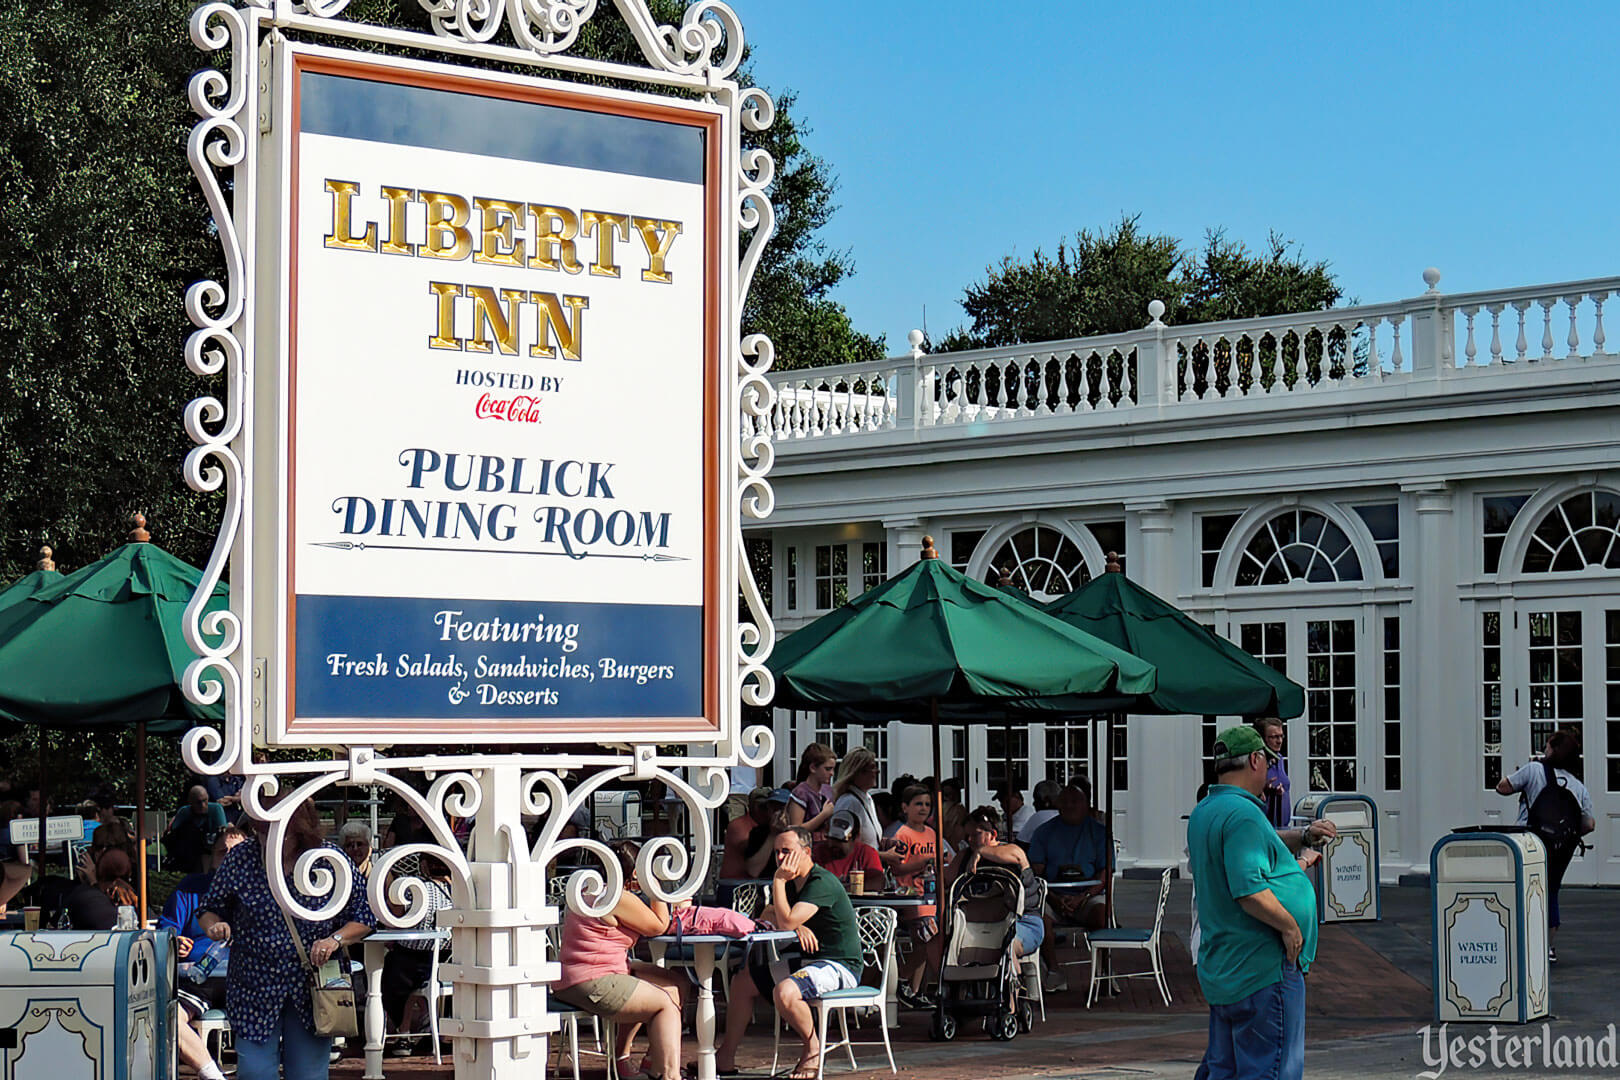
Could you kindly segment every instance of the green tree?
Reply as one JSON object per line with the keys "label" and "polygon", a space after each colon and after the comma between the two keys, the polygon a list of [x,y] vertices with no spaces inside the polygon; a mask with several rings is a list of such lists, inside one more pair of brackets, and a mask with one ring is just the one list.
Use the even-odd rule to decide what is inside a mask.
{"label": "green tree", "polygon": [[1257,256],[1216,229],[1207,234],[1202,248],[1189,252],[1176,237],[1144,233],[1136,216],[1125,216],[1106,230],[1082,229],[1071,241],[1060,241],[1054,258],[1037,249],[1027,261],[1008,256],[986,269],[986,278],[965,288],[962,304],[972,323],[949,333],[937,346],[941,352],[1126,332],[1147,324],[1146,304],[1155,299],[1166,303],[1166,321],[1178,324],[1310,310],[1331,307],[1342,295],[1325,262],[1310,262],[1274,232],[1265,252]]}
{"label": "green tree", "polygon": [[[137,4],[39,0],[0,6],[0,108],[8,121],[0,127],[0,487],[0,587],[31,569],[41,543],[49,543],[66,570],[83,566],[123,541],[131,511],[146,512],[155,541],[196,565],[207,559],[214,543],[222,501],[190,492],[179,470],[192,444],[180,423],[185,404],[217,384],[190,375],[181,359],[191,328],[181,302],[188,284],[206,277],[223,281],[222,255],[184,152],[195,118],[185,96],[192,71],[225,58],[196,52],[187,25],[196,0],[150,0]],[[792,95],[782,96],[773,128],[744,141],[771,151],[777,166],[772,198],[778,230],[758,266],[742,329],[773,336],[780,366],[822,365],[883,356],[884,342],[856,332],[829,291],[854,271],[847,253],[830,251],[818,235],[833,213],[836,181],[828,164],[809,151]],[[584,29],[575,53],[642,67],[646,64],[622,19],[605,2]],[[426,32],[430,22],[416,0],[357,0],[346,17]],[[53,741],[51,754],[91,769],[74,735]],[[33,732],[0,739],[20,763],[31,760]],[[660,21],[678,24],[686,6],[681,0],[651,0]],[[738,74],[745,84],[753,80],[752,62]]]}

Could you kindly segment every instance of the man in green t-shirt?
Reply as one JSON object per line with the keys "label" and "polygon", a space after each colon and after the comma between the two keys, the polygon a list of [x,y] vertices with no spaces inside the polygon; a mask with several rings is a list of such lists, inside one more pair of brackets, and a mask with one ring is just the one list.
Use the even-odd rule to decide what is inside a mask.
{"label": "man in green t-shirt", "polygon": [[794,1078],[814,1078],[820,1048],[810,1004],[825,993],[857,986],[863,965],[855,910],[838,878],[811,861],[811,833],[800,826],[779,833],[772,843],[777,864],[771,887],[771,901],[760,919],[780,929],[795,931],[808,962],[773,985],[759,986],[753,977],[732,980],[724,1040],[717,1049],[716,1066],[721,1075],[736,1074],[735,1055],[750,1021],[753,1001],[761,994],[771,994],[777,1012],[803,1041],[799,1061],[790,1075]]}
{"label": "man in green t-shirt", "polygon": [[1188,827],[1188,848],[1202,938],[1196,962],[1198,978],[1210,1008],[1208,1048],[1194,1080],[1231,1080],[1259,1076],[1296,1080],[1304,1074],[1304,977],[1314,960],[1317,942],[1316,896],[1295,855],[1302,845],[1317,846],[1336,834],[1331,821],[1315,821],[1307,829],[1278,831],[1266,817],[1262,799],[1273,754],[1253,727],[1237,726],[1219,733],[1214,748],[1216,782],[1191,814]]}

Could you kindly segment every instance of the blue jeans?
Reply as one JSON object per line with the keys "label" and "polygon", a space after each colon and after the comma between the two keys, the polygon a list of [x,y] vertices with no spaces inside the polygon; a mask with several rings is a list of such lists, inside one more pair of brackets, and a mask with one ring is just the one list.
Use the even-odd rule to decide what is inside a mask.
{"label": "blue jeans", "polygon": [[277,1080],[284,1075],[285,1080],[328,1080],[331,1038],[316,1035],[305,1026],[290,1001],[283,1006],[280,1022],[280,1033],[262,1042],[253,1042],[239,1037],[235,1040],[239,1080]]}
{"label": "blue jeans", "polygon": [[1208,1048],[1194,1080],[1300,1080],[1303,1076],[1304,1051],[1305,993],[1303,978],[1297,966],[1285,961],[1281,980],[1235,1003],[1210,1006]]}

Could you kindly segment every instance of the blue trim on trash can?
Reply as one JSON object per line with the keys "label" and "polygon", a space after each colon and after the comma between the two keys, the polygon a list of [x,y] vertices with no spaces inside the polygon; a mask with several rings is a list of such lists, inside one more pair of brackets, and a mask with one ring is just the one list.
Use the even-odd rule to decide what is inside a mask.
{"label": "blue trim on trash can", "polygon": [[1431,962],[1431,984],[1434,989],[1434,1021],[1441,1022],[1440,1008],[1443,985],[1441,980],[1439,955],[1441,946],[1439,898],[1438,855],[1442,847],[1449,843],[1496,840],[1513,853],[1515,865],[1515,890],[1522,900],[1517,906],[1514,930],[1518,946],[1516,971],[1519,1004],[1516,1024],[1528,1023],[1528,978],[1526,950],[1526,911],[1522,901],[1525,879],[1523,849],[1506,834],[1495,832],[1479,832],[1459,833],[1454,832],[1441,837],[1431,849],[1430,864],[1432,957]]}

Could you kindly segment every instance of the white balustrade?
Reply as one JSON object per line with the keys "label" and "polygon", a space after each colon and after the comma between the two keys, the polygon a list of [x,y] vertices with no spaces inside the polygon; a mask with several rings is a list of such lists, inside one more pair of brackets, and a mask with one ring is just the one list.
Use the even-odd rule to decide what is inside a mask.
{"label": "white balustrade", "polygon": [[914,347],[912,354],[873,365],[850,365],[770,374],[777,398],[767,417],[743,417],[742,433],[787,441],[937,427],[983,430],[990,426],[1061,418],[1077,424],[1097,415],[1135,408],[1143,420],[1219,402],[1248,402],[1253,408],[1288,408],[1325,394],[1354,395],[1391,382],[1409,384],[1408,393],[1462,391],[1475,383],[1455,382],[1462,374],[1494,372],[1505,378],[1526,378],[1576,362],[1616,359],[1605,351],[1604,303],[1620,290],[1620,277],[1452,295],[1437,291],[1440,274],[1431,268],[1423,277],[1430,290],[1407,301],[1203,324],[1165,325],[1162,305],[1153,304],[1153,319],[1142,330],[1090,338],[932,355]]}

